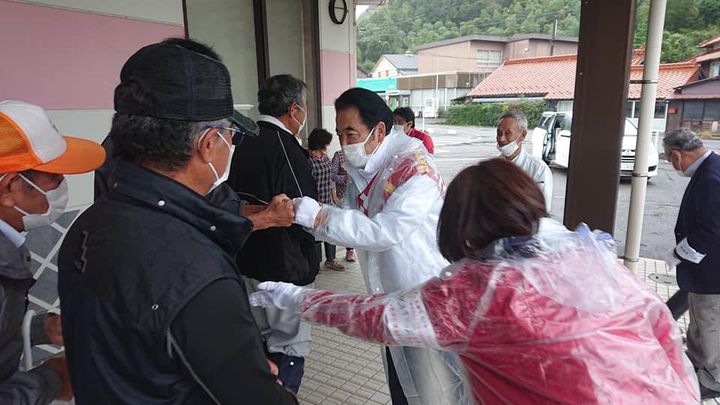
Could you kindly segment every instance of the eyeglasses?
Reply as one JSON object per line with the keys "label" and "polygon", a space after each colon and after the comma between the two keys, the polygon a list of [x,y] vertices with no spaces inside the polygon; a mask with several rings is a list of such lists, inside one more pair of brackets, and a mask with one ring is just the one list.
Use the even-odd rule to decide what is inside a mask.
{"label": "eyeglasses", "polygon": [[231,131],[232,144],[239,145],[243,140],[246,134],[247,134],[245,130],[237,127],[225,127],[211,126],[207,126],[202,128],[203,131],[210,129],[215,129],[219,131]]}

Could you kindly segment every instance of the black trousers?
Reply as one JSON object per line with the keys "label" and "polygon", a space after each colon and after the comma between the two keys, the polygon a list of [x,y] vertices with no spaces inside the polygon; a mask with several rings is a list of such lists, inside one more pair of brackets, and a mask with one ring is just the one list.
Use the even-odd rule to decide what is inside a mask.
{"label": "black trousers", "polygon": [[407,399],[405,396],[395,368],[389,348],[386,347],[386,354],[388,369],[388,383],[391,399],[393,405],[408,405]]}

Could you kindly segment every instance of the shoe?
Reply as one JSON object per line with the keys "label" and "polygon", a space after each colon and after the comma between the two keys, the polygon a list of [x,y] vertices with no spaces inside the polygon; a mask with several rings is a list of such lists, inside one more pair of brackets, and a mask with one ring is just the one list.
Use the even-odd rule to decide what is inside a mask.
{"label": "shoe", "polygon": [[350,262],[352,262],[351,263],[356,261],[355,256],[355,251],[353,250],[348,250],[350,251],[346,251],[345,261]]}
{"label": "shoe", "polygon": [[324,267],[327,269],[338,271],[345,271],[345,267],[336,260],[332,260],[332,261],[329,260],[325,262]]}
{"label": "shoe", "polygon": [[701,399],[705,400],[708,399],[716,398],[720,397],[720,392],[707,388],[701,384],[700,383],[700,387]]}

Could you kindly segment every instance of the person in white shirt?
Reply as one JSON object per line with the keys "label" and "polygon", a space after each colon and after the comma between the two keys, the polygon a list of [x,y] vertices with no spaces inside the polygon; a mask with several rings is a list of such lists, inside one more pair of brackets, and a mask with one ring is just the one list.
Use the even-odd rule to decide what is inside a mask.
{"label": "person in white shirt", "polygon": [[544,194],[547,211],[550,212],[552,204],[553,179],[551,171],[547,164],[540,159],[526,152],[522,147],[527,134],[527,128],[528,122],[524,113],[519,110],[511,110],[504,113],[499,120],[497,127],[497,147],[503,157],[517,165],[537,183]]}

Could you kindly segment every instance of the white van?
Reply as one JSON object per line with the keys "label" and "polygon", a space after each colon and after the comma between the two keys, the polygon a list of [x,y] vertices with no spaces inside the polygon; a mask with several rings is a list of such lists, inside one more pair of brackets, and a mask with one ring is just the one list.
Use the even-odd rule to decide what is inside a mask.
{"label": "white van", "polygon": [[[538,126],[532,131],[532,154],[543,159],[546,163],[565,168],[569,167],[569,156],[572,121],[572,112],[544,112]],[[634,166],[635,152],[638,130],[632,120],[625,118],[625,129],[622,144],[622,149],[620,173],[621,177],[631,177]],[[655,146],[651,142],[651,148],[649,154],[649,177],[657,176],[659,155]]]}

